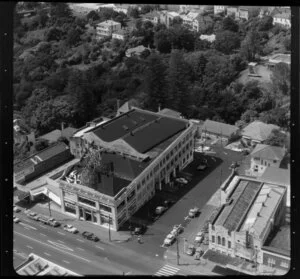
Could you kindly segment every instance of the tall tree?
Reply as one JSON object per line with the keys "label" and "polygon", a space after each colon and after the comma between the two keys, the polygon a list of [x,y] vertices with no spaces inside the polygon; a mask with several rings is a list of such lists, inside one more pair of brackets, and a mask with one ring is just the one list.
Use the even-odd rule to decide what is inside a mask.
{"label": "tall tree", "polygon": [[221,52],[228,54],[232,53],[232,51],[239,48],[240,46],[240,41],[239,36],[237,33],[227,30],[219,32],[216,34],[215,47],[215,48]]}
{"label": "tall tree", "polygon": [[239,30],[239,26],[238,25],[232,17],[225,17],[222,22],[221,27],[224,30],[232,31],[233,32],[237,32]]}
{"label": "tall tree", "polygon": [[242,42],[241,45],[241,54],[249,61],[254,61],[255,59],[255,55],[259,53],[261,48],[260,43],[260,36],[258,32],[254,31],[250,31]]}
{"label": "tall tree", "polygon": [[156,111],[159,105],[163,107],[167,106],[168,102],[166,89],[166,67],[159,56],[156,54],[151,54],[148,59],[149,65],[148,69],[146,73],[146,92],[148,96],[148,101],[147,103],[150,109]]}

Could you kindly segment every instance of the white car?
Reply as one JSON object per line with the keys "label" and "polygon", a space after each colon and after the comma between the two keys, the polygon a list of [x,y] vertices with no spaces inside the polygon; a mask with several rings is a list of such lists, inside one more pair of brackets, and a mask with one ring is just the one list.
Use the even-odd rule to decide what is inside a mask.
{"label": "white car", "polygon": [[196,152],[202,153],[203,151],[202,147],[198,147],[193,150]]}
{"label": "white car", "polygon": [[211,149],[212,148],[208,146],[204,146],[203,149],[203,151],[210,151]]}
{"label": "white car", "polygon": [[161,206],[157,206],[159,207],[156,207],[155,213],[158,215],[162,214],[166,209],[166,207]]}
{"label": "white car", "polygon": [[68,232],[75,234],[79,232],[78,229],[73,226],[69,224],[67,224],[63,226],[63,229]]}
{"label": "white car", "polygon": [[21,220],[14,215],[13,218],[13,222],[15,223],[19,223],[20,221]]}
{"label": "white car", "polygon": [[184,178],[180,177],[181,178],[176,178],[176,181],[183,184],[187,184],[188,182],[188,180]]}
{"label": "white car", "polygon": [[195,238],[195,242],[197,243],[201,243],[203,241],[204,237],[204,232],[198,232]]}
{"label": "white car", "polygon": [[197,216],[200,212],[199,208],[195,207],[191,209],[190,208],[188,215],[189,217],[193,218]]}
{"label": "white car", "polygon": [[14,205],[13,207],[13,211],[17,213],[21,211],[22,210],[18,207]]}
{"label": "white car", "polygon": [[164,241],[164,245],[167,246],[171,245],[174,241],[176,238],[173,234],[170,233],[169,236],[168,234]]}

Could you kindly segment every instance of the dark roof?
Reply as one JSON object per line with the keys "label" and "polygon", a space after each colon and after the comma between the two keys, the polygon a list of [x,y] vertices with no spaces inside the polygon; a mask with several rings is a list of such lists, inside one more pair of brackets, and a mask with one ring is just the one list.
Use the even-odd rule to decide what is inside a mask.
{"label": "dark roof", "polygon": [[[17,173],[29,167],[37,164],[43,161],[45,161],[52,157],[53,157],[69,149],[69,148],[65,143],[61,142],[59,142],[54,145],[47,148],[29,157],[23,161],[14,165],[14,172]],[[35,161],[36,163],[33,162]]]}
{"label": "dark roof", "polygon": [[130,111],[119,116],[90,131],[92,132],[103,141],[110,142],[121,138],[128,144],[137,151],[141,153],[145,153],[156,146],[165,141],[179,132],[185,129],[188,122],[184,120],[167,117],[153,113],[135,109]]}
{"label": "dark roof", "polygon": [[219,134],[225,136],[230,137],[232,134],[237,132],[238,130],[239,129],[235,126],[224,123],[219,122],[210,120],[206,120],[203,125],[202,128],[202,132],[207,131],[205,132]]}
{"label": "dark roof", "polygon": [[262,184],[254,181],[240,180],[238,185],[232,194],[230,198],[234,200],[232,203],[224,207],[224,209],[219,216],[218,220],[216,221],[216,225],[220,225],[224,227],[230,231],[235,231],[242,220],[242,217],[246,214],[256,195],[260,189]]}
{"label": "dark roof", "polygon": [[176,119],[166,118],[162,118],[150,123],[145,128],[145,126],[135,132],[133,130],[133,134],[129,134],[124,137],[125,141],[140,153],[144,153],[148,151],[157,145],[161,143],[180,131],[184,130],[186,127],[186,123],[180,122]]}
{"label": "dark roof", "polygon": [[111,176],[101,175],[101,182],[98,186],[96,190],[106,195],[112,196],[112,197],[116,195],[120,190],[129,185],[130,181],[129,181],[125,179],[114,176]]}

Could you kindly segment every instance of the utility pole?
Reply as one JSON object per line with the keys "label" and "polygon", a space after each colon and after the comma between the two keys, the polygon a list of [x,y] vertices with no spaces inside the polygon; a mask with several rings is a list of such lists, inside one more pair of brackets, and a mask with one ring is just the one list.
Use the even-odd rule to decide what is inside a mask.
{"label": "utility pole", "polygon": [[50,202],[51,202],[50,198],[48,196],[48,203],[49,213],[50,217],[52,217],[51,212]]}
{"label": "utility pole", "polygon": [[110,226],[111,218],[109,215],[109,232],[108,230],[109,234],[109,241],[111,241],[111,235]]}
{"label": "utility pole", "polygon": [[177,265],[179,265],[179,257],[180,259],[179,250],[179,235],[176,239],[177,247]]}

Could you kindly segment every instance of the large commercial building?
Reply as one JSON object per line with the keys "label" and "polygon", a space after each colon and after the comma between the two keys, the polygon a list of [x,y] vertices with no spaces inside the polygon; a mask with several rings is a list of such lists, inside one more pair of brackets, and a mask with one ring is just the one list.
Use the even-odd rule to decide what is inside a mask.
{"label": "large commercial building", "polygon": [[[60,181],[62,211],[70,213],[84,220],[93,222],[105,227],[109,225],[113,230],[118,230],[122,224],[132,216],[138,209],[155,195],[155,191],[160,190],[182,169],[193,160],[193,152],[195,128],[190,121],[135,108],[131,110],[93,128],[78,131],[71,140],[71,152],[77,157],[82,157],[81,162],[66,170]],[[87,176],[87,166],[91,159],[98,156],[100,151],[101,166]],[[75,136],[80,132],[80,137]],[[90,155],[85,157],[85,153]]]}
{"label": "large commercial building", "polygon": [[[225,181],[221,187],[221,208],[213,221],[209,226],[209,248],[229,256],[240,258],[259,265],[263,265],[266,261],[267,253],[275,253],[274,249],[270,252],[269,244],[267,245],[269,241],[270,235],[280,227],[285,224],[285,216],[287,192],[286,187],[252,178],[237,175],[233,172],[230,177]],[[284,259],[288,258],[285,252],[283,256],[284,266],[289,266],[289,261]],[[280,251],[277,251],[276,257],[281,257]]]}

